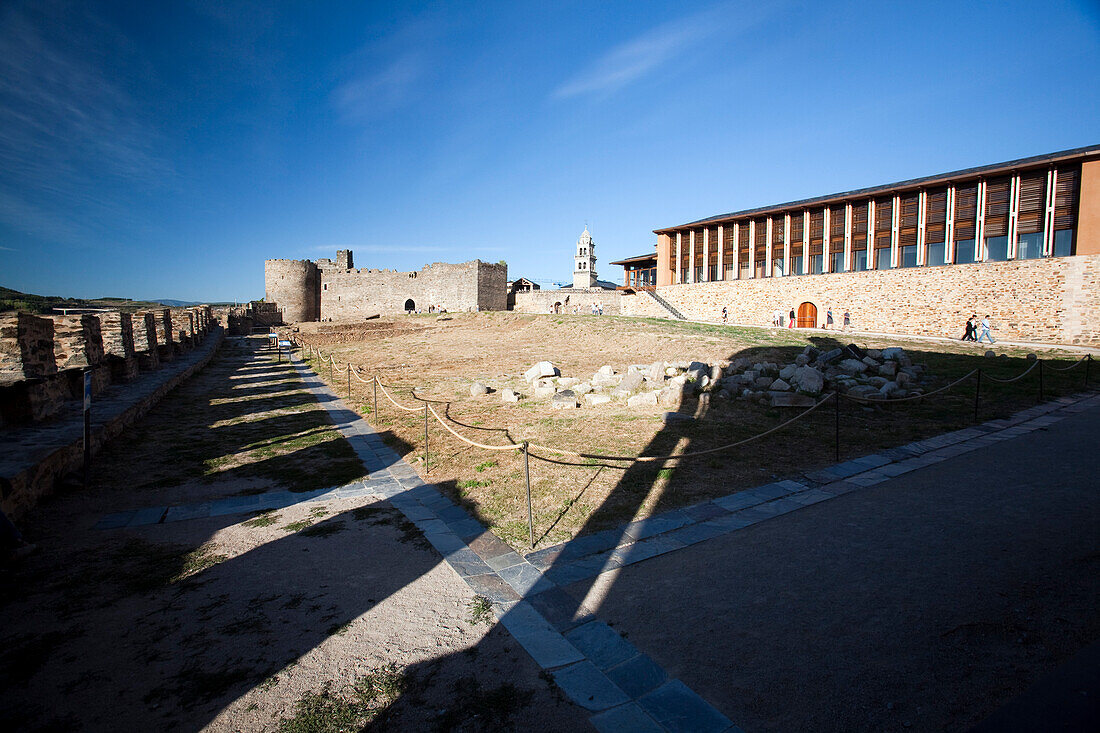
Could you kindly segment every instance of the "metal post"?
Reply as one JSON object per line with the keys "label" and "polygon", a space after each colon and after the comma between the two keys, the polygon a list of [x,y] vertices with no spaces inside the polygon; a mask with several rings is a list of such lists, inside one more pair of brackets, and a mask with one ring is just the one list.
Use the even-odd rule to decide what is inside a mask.
{"label": "metal post", "polygon": [[533,514],[531,492],[529,464],[529,457],[528,442],[524,440],[523,444],[524,464],[529,524],[529,540],[532,550],[535,545],[533,534]]}
{"label": "metal post", "polygon": [[1039,358],[1038,362],[1039,384],[1039,402],[1042,402],[1044,398],[1043,367],[1043,360]]}
{"label": "metal post", "polygon": [[84,388],[83,401],[83,483],[84,490],[88,488],[89,473],[91,456],[90,431],[90,416],[92,384],[92,372],[90,368],[85,368],[83,374],[83,384]]}
{"label": "metal post", "polygon": [[278,343],[278,338],[277,341],[277,345],[278,363],[281,363],[281,344]]}
{"label": "metal post", "polygon": [[374,405],[373,414],[376,418],[378,413],[378,379],[376,375],[373,381],[373,393]]}
{"label": "metal post", "polygon": [[835,408],[834,434],[835,450],[835,461],[839,463],[840,459],[840,444],[839,440],[840,434],[840,394],[839,391],[834,392]]}
{"label": "metal post", "polygon": [[350,361],[347,367],[347,372],[348,394],[349,404],[352,400],[352,377],[351,366]]}
{"label": "metal post", "polygon": [[424,464],[426,474],[429,470],[428,465],[428,404],[426,400],[424,403]]}
{"label": "metal post", "polygon": [[330,382],[334,383],[334,359],[330,359],[329,361],[330,365]]}
{"label": "metal post", "polygon": [[1088,389],[1089,377],[1090,366],[1092,361],[1091,354],[1086,355],[1085,380],[1084,386],[1086,390]]}
{"label": "metal post", "polygon": [[981,370],[980,367],[977,371],[977,379],[975,392],[974,413],[974,420],[977,421],[979,412],[980,391],[981,385]]}

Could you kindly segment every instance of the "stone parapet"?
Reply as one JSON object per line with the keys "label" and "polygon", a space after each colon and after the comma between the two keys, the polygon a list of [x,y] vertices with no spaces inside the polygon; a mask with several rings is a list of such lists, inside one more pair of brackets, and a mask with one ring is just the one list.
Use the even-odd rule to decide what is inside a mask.
{"label": "stone parapet", "polygon": [[1100,254],[1040,259],[815,275],[778,277],[663,286],[657,292],[690,320],[720,321],[722,307],[728,308],[730,323],[769,326],[777,309],[785,316],[805,302],[816,307],[816,326],[824,326],[828,307],[833,309],[835,329],[841,327],[845,310],[851,312],[852,328],[861,331],[952,337],[959,338],[970,315],[990,316],[995,328],[994,339],[1057,344],[1100,345]]}
{"label": "stone parapet", "polygon": [[608,290],[600,288],[565,288],[554,290],[519,291],[514,294],[513,311],[523,313],[551,313],[556,306],[558,312],[572,314],[575,307],[578,315],[591,315],[591,307],[594,302],[602,305],[604,315],[617,315],[621,313],[622,292],[617,290]]}
{"label": "stone parapet", "polygon": [[56,373],[57,369],[54,347],[54,323],[51,319],[24,313],[8,313],[0,315],[0,385],[12,384],[27,379],[43,378]]}

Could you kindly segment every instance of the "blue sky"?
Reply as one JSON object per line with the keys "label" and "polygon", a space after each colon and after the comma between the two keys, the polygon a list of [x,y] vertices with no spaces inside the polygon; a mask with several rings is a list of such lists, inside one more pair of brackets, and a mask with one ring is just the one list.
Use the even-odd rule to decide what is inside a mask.
{"label": "blue sky", "polygon": [[1095,2],[749,3],[578,2],[372,3],[61,2],[38,0],[0,4],[0,285],[43,294],[242,301],[263,296],[263,259],[333,257],[337,248],[353,248],[357,266],[414,269],[432,261],[507,260],[511,277],[570,280],[572,246],[587,221],[594,238],[600,278],[622,280],[608,261],[651,250],[656,229],[716,214],[1100,142],[1100,8]]}

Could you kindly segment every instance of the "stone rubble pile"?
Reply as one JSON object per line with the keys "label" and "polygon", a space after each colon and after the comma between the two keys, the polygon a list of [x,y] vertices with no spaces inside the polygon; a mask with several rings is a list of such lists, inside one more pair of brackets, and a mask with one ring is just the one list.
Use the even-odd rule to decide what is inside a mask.
{"label": "stone rubble pile", "polygon": [[[901,347],[865,350],[851,344],[825,352],[808,345],[791,363],[759,362],[743,357],[728,363],[709,364],[698,361],[657,362],[631,365],[622,373],[610,365],[603,366],[587,379],[562,376],[560,369],[548,361],[536,363],[524,375],[532,398],[549,398],[552,409],[573,409],[623,400],[629,407],[679,407],[685,398],[698,396],[701,401],[738,399],[778,407],[810,407],[823,394],[835,391],[870,400],[891,400],[923,394],[924,365],[914,363]],[[523,396],[509,388],[501,391],[502,401],[518,402]]]}

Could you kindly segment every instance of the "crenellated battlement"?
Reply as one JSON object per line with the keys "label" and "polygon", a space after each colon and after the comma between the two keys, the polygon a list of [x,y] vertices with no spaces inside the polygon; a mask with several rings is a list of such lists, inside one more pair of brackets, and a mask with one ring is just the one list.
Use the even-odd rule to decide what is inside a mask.
{"label": "crenellated battlement", "polygon": [[63,409],[67,400],[82,399],[84,372],[91,371],[93,395],[102,392],[109,384],[132,382],[141,371],[151,371],[200,343],[215,324],[210,305],[188,308],[158,309],[130,314],[115,312],[72,315],[34,315],[26,313],[0,313],[0,426],[23,424],[47,419]]}

